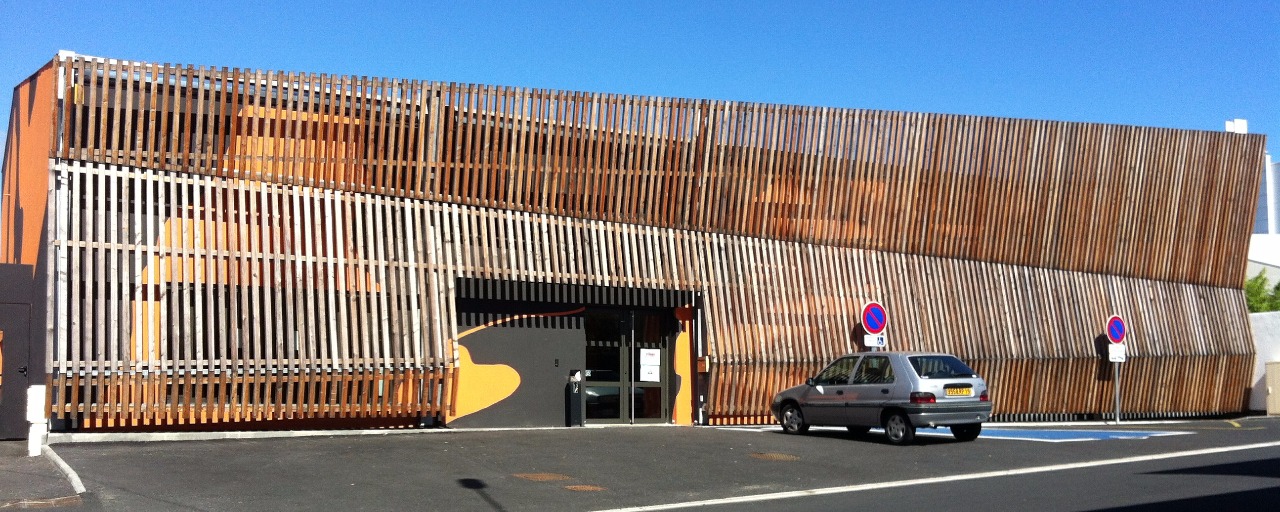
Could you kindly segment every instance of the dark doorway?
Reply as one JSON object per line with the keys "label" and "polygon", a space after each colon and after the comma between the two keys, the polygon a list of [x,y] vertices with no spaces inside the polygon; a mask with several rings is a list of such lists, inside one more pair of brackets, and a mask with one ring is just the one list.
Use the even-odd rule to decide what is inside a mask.
{"label": "dark doorway", "polygon": [[669,310],[589,309],[585,315],[585,415],[587,423],[664,423],[670,420],[671,414],[668,396],[671,371],[670,345],[674,331],[674,312]]}
{"label": "dark doorway", "polygon": [[0,376],[0,439],[17,439],[26,438],[29,431],[26,416],[27,389],[30,383],[30,305],[24,304],[0,303],[0,349],[3,360]]}

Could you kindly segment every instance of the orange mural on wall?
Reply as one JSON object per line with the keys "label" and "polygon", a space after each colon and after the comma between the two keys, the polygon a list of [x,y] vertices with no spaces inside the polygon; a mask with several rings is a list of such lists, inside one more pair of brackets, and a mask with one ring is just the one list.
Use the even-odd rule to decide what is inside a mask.
{"label": "orange mural on wall", "polygon": [[453,387],[454,395],[451,400],[451,406],[446,415],[446,423],[490,407],[511,396],[519,387],[522,378],[515,369],[507,365],[500,364],[484,365],[475,363],[461,339],[484,329],[505,323],[527,318],[564,316],[582,313],[586,308],[578,308],[573,310],[551,313],[515,315],[495,320],[460,333],[456,344],[459,353],[454,374],[455,383]]}
{"label": "orange mural on wall", "polygon": [[679,425],[690,425],[694,424],[692,391],[694,375],[692,369],[692,340],[691,336],[694,311],[692,307],[675,308],[675,316],[681,327],[680,331],[675,340],[672,349],[674,357],[674,372],[680,382],[675,391],[675,397],[671,411],[673,423]]}
{"label": "orange mural on wall", "polygon": [[361,128],[362,121],[348,117],[257,106],[248,106],[239,111],[236,122],[231,128],[231,141],[221,167],[239,172],[240,176],[266,180],[290,182],[312,186],[331,186],[338,182],[364,183],[368,180],[365,168],[356,160],[364,146],[364,136],[357,133]]}
{"label": "orange mural on wall", "polygon": [[[347,261],[364,258],[350,234],[355,231],[343,205],[331,208],[304,206],[309,211],[294,211],[298,190],[268,182],[236,178],[214,185],[226,189],[222,202],[200,206],[178,205],[180,215],[165,217],[152,244],[159,249],[148,257],[136,281],[144,292],[132,301],[131,357],[138,367],[164,359],[166,285],[187,284],[279,288],[289,286],[303,289],[379,293],[384,289],[371,272]],[[240,109],[223,166],[234,166],[239,176],[263,179],[287,175],[306,185],[319,185],[335,176],[363,176],[362,167],[351,162],[361,141],[347,133],[361,122],[345,117],[251,106]],[[267,254],[291,258],[282,265],[259,256],[249,259],[226,257],[235,254]],[[278,162],[276,156],[306,154],[313,156],[303,161]],[[340,259],[335,278],[325,259]],[[307,196],[304,203],[327,202],[324,198]],[[338,236],[330,226],[336,225],[349,236]]]}
{"label": "orange mural on wall", "polygon": [[[139,276],[134,276],[141,292],[132,302],[132,322],[131,357],[140,364],[165,358],[161,352],[168,295],[166,285],[186,284],[203,285],[221,285],[237,288],[284,288],[381,293],[384,287],[370,271],[349,261],[361,258],[356,245],[348,238],[337,242],[339,253],[331,256],[325,248],[325,235],[320,228],[301,233],[289,226],[263,226],[256,224],[195,218],[171,217],[163,221],[159,236],[153,243],[159,250],[146,260]],[[212,255],[248,252],[263,252],[269,249],[269,253],[304,259],[274,264],[264,258],[235,260]],[[328,264],[316,260],[331,257],[342,260],[337,277],[330,281]],[[283,240],[308,248],[302,252],[280,245]],[[256,192],[263,184],[237,180]],[[347,222],[342,217],[335,222]]]}

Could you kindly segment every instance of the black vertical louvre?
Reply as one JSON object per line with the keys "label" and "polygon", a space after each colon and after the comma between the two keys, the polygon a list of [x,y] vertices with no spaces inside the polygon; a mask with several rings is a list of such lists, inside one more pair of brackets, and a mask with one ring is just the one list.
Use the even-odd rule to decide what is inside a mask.
{"label": "black vertical louvre", "polygon": [[637,288],[498,280],[473,278],[458,278],[456,288],[459,300],[491,300],[603,306],[667,308],[694,306],[695,292],[686,290],[669,290],[645,288]]}

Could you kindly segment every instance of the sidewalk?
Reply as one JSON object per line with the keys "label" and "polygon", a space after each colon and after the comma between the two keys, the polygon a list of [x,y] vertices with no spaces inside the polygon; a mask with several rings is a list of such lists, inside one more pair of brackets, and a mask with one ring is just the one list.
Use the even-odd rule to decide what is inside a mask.
{"label": "sidewalk", "polygon": [[17,508],[42,508],[79,505],[81,500],[64,474],[47,456],[27,457],[27,443],[24,439],[13,441],[0,441],[0,509]]}

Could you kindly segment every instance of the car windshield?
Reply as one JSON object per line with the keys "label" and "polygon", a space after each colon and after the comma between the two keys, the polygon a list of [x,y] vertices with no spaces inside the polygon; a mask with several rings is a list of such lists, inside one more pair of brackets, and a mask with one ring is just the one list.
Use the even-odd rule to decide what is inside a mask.
{"label": "car windshield", "polygon": [[954,356],[944,355],[930,355],[926,356],[912,356],[908,358],[915,371],[923,378],[970,378],[977,377],[976,372]]}

